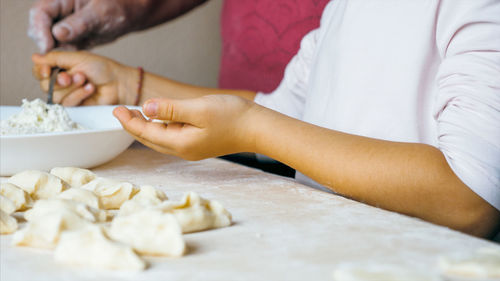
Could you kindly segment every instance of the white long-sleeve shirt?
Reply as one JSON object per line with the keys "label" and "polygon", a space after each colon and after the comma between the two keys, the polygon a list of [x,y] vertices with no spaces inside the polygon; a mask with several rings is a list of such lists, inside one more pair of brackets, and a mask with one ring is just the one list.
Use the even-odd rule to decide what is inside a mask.
{"label": "white long-sleeve shirt", "polygon": [[[303,38],[300,51],[288,65],[280,86],[271,94],[258,94],[255,99],[256,103],[309,123],[335,130],[368,137],[393,141],[423,143],[435,146],[441,150],[455,173],[472,190],[496,208],[500,210],[500,0],[332,0],[324,11],[320,28],[311,32]],[[319,185],[298,172],[296,177],[299,181],[312,185]]]}

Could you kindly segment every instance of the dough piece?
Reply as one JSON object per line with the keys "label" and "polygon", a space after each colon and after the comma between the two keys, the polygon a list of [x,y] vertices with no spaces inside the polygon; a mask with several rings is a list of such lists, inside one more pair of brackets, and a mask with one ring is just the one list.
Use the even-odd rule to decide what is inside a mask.
{"label": "dough piece", "polygon": [[85,169],[78,168],[72,167],[58,167],[51,169],[50,174],[54,175],[58,177],[66,182],[72,187],[80,187],[88,183],[96,178],[96,175],[92,171]]}
{"label": "dough piece", "polygon": [[71,200],[77,202],[83,203],[91,207],[96,209],[100,209],[99,199],[92,191],[85,189],[77,187],[74,187],[67,190],[66,190],[58,195],[57,198]]}
{"label": "dough piece", "polygon": [[108,233],[111,238],[115,240],[129,245],[140,254],[160,256],[164,256],[179,257],[183,255],[185,250],[185,243],[182,236],[182,230],[175,216],[161,212],[160,210],[147,209],[128,216],[118,217],[113,220],[110,229]]}
{"label": "dough piece", "polygon": [[49,199],[54,197],[66,189],[65,183],[59,178],[55,176],[45,172],[32,170],[28,170],[14,175],[8,179],[8,182],[15,185],[19,187],[28,193],[32,198],[36,200],[41,199]]}
{"label": "dough piece", "polygon": [[165,201],[158,206],[163,212],[172,213],[177,219],[184,233],[200,231],[215,228],[225,227],[231,225],[232,216],[219,202],[207,200],[202,198],[197,194],[193,192],[188,192],[180,202]]}
{"label": "dough piece", "polygon": [[144,209],[149,207],[158,205],[162,202],[168,199],[164,192],[151,186],[142,186],[137,194],[131,199],[123,203],[120,209],[119,215],[121,216],[130,214],[138,212]]}
{"label": "dough piece", "polygon": [[16,219],[5,212],[4,211],[0,210],[0,234],[8,234],[12,233],[16,231],[18,227],[17,221]]}
{"label": "dough piece", "polygon": [[13,184],[5,182],[0,184],[0,195],[4,196],[10,199],[15,205],[16,211],[23,211],[27,209],[32,207],[33,202],[31,198],[28,193],[24,191],[24,190]]}
{"label": "dough piece", "polygon": [[100,199],[100,205],[105,209],[119,209],[124,202],[130,199],[139,191],[137,187],[134,186],[130,183],[124,182],[120,182],[108,179],[102,178],[97,178],[83,186],[82,188],[93,191]]}
{"label": "dough piece", "polygon": [[439,265],[442,275],[451,279],[457,278],[461,280],[500,280],[500,250],[497,248],[480,248],[474,253],[470,253],[447,257],[441,257],[439,260]]}
{"label": "dough piece", "polygon": [[28,222],[27,226],[14,234],[13,241],[14,245],[31,247],[52,249],[57,245],[60,236],[63,231],[81,229],[94,222],[105,221],[106,215],[104,211],[94,209],[84,204],[68,200],[56,199],[50,200],[41,200],[36,202],[33,208],[25,213],[25,217]]}
{"label": "dough piece", "polygon": [[32,209],[28,210],[24,215],[27,221],[32,221],[54,213],[62,213],[67,210],[76,214],[80,217],[90,222],[105,222],[107,218],[107,214],[105,211],[94,208],[86,204],[70,200],[62,199],[52,199],[48,200],[40,200],[36,202]]}
{"label": "dough piece", "polygon": [[402,281],[400,280],[409,281],[435,281],[440,280],[426,272],[420,272],[410,268],[406,268],[400,265],[376,264],[367,264],[365,263],[361,264],[342,264],[336,268],[333,274],[333,279],[336,281]]}
{"label": "dough piece", "polygon": [[58,245],[55,250],[55,261],[62,263],[77,266],[85,266],[102,269],[123,270],[139,271],[145,269],[146,265],[129,246],[108,239],[100,226],[94,225],[89,225],[82,229],[74,231],[67,231],[62,234]]}
{"label": "dough piece", "polygon": [[8,198],[2,195],[0,195],[0,210],[4,212],[8,215],[10,215],[16,211],[16,208],[15,203]]}

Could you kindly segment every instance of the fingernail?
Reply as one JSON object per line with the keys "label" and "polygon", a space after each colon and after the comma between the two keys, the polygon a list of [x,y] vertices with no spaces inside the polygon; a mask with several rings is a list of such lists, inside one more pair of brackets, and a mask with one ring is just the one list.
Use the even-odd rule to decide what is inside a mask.
{"label": "fingernail", "polygon": [[145,104],[144,113],[149,116],[156,116],[158,109],[158,103],[154,102],[149,102]]}
{"label": "fingernail", "polygon": [[84,86],[84,90],[88,92],[92,92],[94,90],[94,86],[91,84],[87,84]]}

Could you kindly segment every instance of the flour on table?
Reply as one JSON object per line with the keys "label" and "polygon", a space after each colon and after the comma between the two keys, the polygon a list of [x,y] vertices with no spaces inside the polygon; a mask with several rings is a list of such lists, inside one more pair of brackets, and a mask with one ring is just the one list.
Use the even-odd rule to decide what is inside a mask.
{"label": "flour on table", "polygon": [[381,264],[369,263],[359,263],[354,264],[346,263],[344,264],[338,265],[333,274],[333,279],[336,281],[402,281],[400,280],[409,281],[438,281],[435,277],[424,272],[420,272],[410,268],[406,268],[400,265]]}
{"label": "flour on table", "polygon": [[21,112],[15,114],[6,120],[0,120],[1,135],[14,135],[35,134],[57,132],[63,132],[83,129],[83,127],[71,120],[69,116],[62,106],[57,104],[49,105],[40,99],[37,99],[30,101],[23,99]]}

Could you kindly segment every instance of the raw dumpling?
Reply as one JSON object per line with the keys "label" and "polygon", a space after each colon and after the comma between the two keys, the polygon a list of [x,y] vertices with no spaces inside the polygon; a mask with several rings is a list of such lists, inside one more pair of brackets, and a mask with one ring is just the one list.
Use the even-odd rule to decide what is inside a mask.
{"label": "raw dumpling", "polygon": [[119,216],[126,215],[137,212],[143,209],[150,207],[155,206],[168,199],[164,192],[151,186],[142,186],[137,194],[131,199],[123,203],[120,209]]}
{"label": "raw dumpling", "polygon": [[86,266],[103,269],[122,270],[128,270],[137,271],[145,269],[146,265],[129,246],[108,239],[100,226],[94,225],[90,225],[82,229],[74,231],[67,231],[62,234],[58,245],[55,250],[55,260],[62,263],[79,266]]}
{"label": "raw dumpling", "polygon": [[175,202],[165,201],[157,207],[163,211],[174,214],[178,221],[184,233],[186,233],[228,226],[231,224],[232,216],[221,204],[216,201],[212,201],[201,198],[199,195],[193,192],[188,192],[180,202]]}
{"label": "raw dumpling", "polygon": [[37,201],[31,210],[26,211],[25,215],[24,215],[27,221],[31,221],[47,215],[53,213],[61,213],[66,210],[75,213],[82,218],[90,222],[105,222],[107,218],[107,215],[105,211],[93,208],[83,203],[78,202],[70,200],[62,199],[51,199],[49,200],[41,200]]}
{"label": "raw dumpling", "polygon": [[73,187],[79,187],[88,183],[96,178],[96,175],[92,171],[85,169],[78,168],[72,167],[55,167],[49,173],[56,176],[63,180]]}
{"label": "raw dumpling", "polygon": [[91,207],[96,209],[100,209],[99,199],[92,191],[85,189],[77,187],[73,187],[60,193],[57,198],[70,200],[86,204]]}
{"label": "raw dumpling", "polygon": [[16,174],[7,180],[8,182],[15,185],[19,187],[28,193],[34,200],[41,199],[48,199],[52,198],[56,196],[63,191],[66,187],[65,183],[59,178],[46,172],[31,170]]}
{"label": "raw dumpling", "polygon": [[50,200],[41,200],[36,202],[33,208],[25,213],[25,217],[28,222],[25,228],[15,233],[13,240],[14,245],[49,249],[53,248],[57,245],[60,236],[63,231],[80,229],[92,223],[106,221],[106,215],[104,211],[94,209],[82,203],[66,200],[56,199]]}
{"label": "raw dumpling", "polygon": [[440,258],[439,265],[442,275],[450,279],[471,280],[496,280],[500,279],[500,250],[493,248],[479,248],[476,252]]}
{"label": "raw dumpling", "polygon": [[130,183],[124,182],[120,182],[108,179],[102,178],[97,178],[83,186],[82,188],[93,191],[100,199],[100,206],[105,209],[119,209],[124,202],[130,199],[138,192],[138,188],[134,186]]}
{"label": "raw dumpling", "polygon": [[17,221],[16,219],[5,212],[1,210],[0,211],[0,234],[8,234],[12,233],[16,231],[18,227]]}
{"label": "raw dumpling", "polygon": [[146,209],[128,216],[118,217],[113,220],[108,234],[113,239],[129,245],[140,254],[151,255],[179,257],[183,255],[185,250],[185,243],[182,236],[182,231],[176,218],[172,214],[162,213],[160,210]]}
{"label": "raw dumpling", "polygon": [[8,198],[2,195],[0,195],[0,210],[4,212],[8,215],[10,215],[16,211],[16,208],[15,203]]}
{"label": "raw dumpling", "polygon": [[33,202],[29,194],[22,189],[18,187],[13,184],[5,182],[0,185],[0,195],[4,196],[10,199],[15,205],[15,210],[18,211],[23,211],[31,207],[33,203]]}

